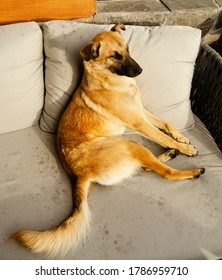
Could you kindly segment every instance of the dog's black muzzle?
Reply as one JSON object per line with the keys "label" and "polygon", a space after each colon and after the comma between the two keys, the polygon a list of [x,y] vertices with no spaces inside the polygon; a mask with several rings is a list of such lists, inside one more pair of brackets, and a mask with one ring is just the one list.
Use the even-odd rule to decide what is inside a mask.
{"label": "dog's black muzzle", "polygon": [[121,64],[116,67],[112,67],[112,70],[118,75],[130,77],[135,77],[142,73],[142,68],[140,67],[138,63],[129,56],[121,62]]}

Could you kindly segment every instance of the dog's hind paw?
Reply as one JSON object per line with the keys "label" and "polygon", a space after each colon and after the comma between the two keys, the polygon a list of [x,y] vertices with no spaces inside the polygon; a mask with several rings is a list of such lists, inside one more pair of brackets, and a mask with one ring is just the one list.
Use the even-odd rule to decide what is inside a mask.
{"label": "dog's hind paw", "polygon": [[168,155],[169,159],[173,159],[178,155],[180,154],[178,150],[176,149],[171,149],[164,154]]}
{"label": "dog's hind paw", "polygon": [[200,168],[198,174],[194,176],[194,179],[198,179],[199,177],[205,173],[205,168]]}

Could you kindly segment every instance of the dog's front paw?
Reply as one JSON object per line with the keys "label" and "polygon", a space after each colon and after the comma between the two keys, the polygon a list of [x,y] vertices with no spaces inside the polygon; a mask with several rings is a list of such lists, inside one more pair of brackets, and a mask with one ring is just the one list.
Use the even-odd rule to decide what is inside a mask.
{"label": "dog's front paw", "polygon": [[179,132],[177,131],[175,131],[172,135],[174,139],[178,142],[186,144],[190,144],[190,142],[188,138],[187,138]]}
{"label": "dog's front paw", "polygon": [[175,129],[171,124],[167,123],[166,123],[164,127],[166,132],[175,140],[178,142],[188,144],[190,144],[190,142],[188,138],[187,138],[182,134]]}
{"label": "dog's front paw", "polygon": [[182,135],[177,135],[177,137],[175,137],[175,140],[178,142],[186,144],[190,144],[190,143],[189,139],[185,137]]}
{"label": "dog's front paw", "polygon": [[191,157],[197,155],[198,153],[197,149],[191,145],[189,144],[182,144],[182,142],[179,148],[179,151],[183,154]]}

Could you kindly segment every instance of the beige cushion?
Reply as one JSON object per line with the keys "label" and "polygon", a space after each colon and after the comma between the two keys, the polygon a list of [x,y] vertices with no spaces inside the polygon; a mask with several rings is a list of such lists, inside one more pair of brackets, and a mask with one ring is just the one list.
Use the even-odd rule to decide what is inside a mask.
{"label": "beige cushion", "polygon": [[[189,27],[161,26],[163,27],[145,27],[127,26],[126,31],[121,34],[129,44],[130,53],[141,66],[143,70],[142,74],[136,78],[141,90],[143,103],[146,108],[157,115],[171,122],[180,130],[185,130],[193,127],[193,118],[191,110],[189,97],[192,77],[194,68],[195,60],[199,49],[201,34],[200,30]],[[46,97],[44,109],[41,119],[41,128],[50,132],[55,132],[57,127],[58,121],[73,92],[78,86],[82,73],[82,64],[79,52],[97,33],[106,30],[110,30],[110,26],[79,23],[70,21],[51,21],[43,25],[44,37],[44,44],[46,56]]]}
{"label": "beige cushion", "polygon": [[[222,258],[222,240],[221,236],[222,228],[222,190],[222,155],[203,125],[197,120],[193,129],[184,133],[199,150],[199,155],[194,157],[179,156],[166,164],[175,168],[186,169],[201,166],[206,167],[206,173],[198,179],[179,181],[165,180],[153,172],[140,172],[134,176],[118,184],[108,187],[96,185],[92,187],[88,199],[90,210],[92,214],[91,231],[85,241],[79,245],[76,251],[70,251],[65,259],[89,260],[94,259],[160,259],[193,259]],[[61,223],[72,211],[73,204],[71,183],[58,158],[55,143],[55,136],[41,131],[38,125],[8,134],[0,135],[0,170],[0,211],[1,215],[0,224],[1,231],[0,238],[0,259],[44,259],[43,255],[34,254],[15,242],[6,242],[8,236],[20,229],[31,229],[35,230],[48,229]],[[157,155],[164,151],[161,147],[148,141],[139,135],[133,134],[126,137],[144,145]],[[150,278],[142,277],[139,279],[146,279]]]}
{"label": "beige cushion", "polygon": [[31,22],[29,23],[25,23],[0,26],[0,133],[3,133],[25,128],[37,123],[39,119],[43,104],[44,87],[43,84],[43,67],[42,40],[42,33],[37,23]]}

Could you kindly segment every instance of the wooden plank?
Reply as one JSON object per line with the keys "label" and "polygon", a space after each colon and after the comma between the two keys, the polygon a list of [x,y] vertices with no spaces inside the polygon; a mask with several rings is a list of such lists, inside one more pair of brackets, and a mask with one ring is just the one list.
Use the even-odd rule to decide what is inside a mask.
{"label": "wooden plank", "polygon": [[10,0],[0,0],[0,22],[3,23],[29,21],[33,20],[40,21],[58,19],[68,19],[87,18],[91,17],[95,14],[96,10],[96,0],[16,0],[18,1]]}

